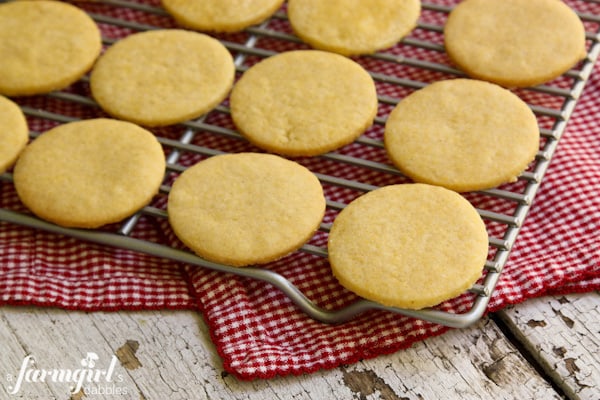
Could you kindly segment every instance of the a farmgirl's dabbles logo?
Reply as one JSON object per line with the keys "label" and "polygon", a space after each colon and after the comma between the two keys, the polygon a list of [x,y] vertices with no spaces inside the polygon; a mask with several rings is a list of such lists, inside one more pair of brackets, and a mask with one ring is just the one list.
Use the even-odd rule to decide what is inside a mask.
{"label": "a farmgirl's dabbles logo", "polygon": [[116,385],[114,383],[123,382],[123,377],[120,373],[115,375],[115,368],[118,361],[117,357],[113,355],[108,365],[103,366],[98,363],[99,357],[95,352],[88,352],[85,357],[80,361],[81,368],[71,369],[56,368],[54,369],[47,369],[37,368],[34,357],[30,354],[24,358],[17,376],[7,375],[6,378],[9,383],[7,387],[8,393],[12,395],[16,394],[23,388],[24,384],[35,383],[68,383],[72,384],[70,392],[75,394],[81,391],[85,394],[107,394],[122,395],[127,394],[127,388]]}

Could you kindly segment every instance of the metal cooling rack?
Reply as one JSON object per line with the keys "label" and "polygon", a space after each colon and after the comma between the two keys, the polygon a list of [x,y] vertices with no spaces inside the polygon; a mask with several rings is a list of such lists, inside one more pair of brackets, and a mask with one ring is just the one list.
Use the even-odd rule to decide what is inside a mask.
{"label": "metal cooling rack", "polygon": [[[283,276],[273,271],[256,267],[236,268],[207,261],[187,251],[135,238],[131,235],[142,215],[166,219],[166,211],[149,205],[122,223],[116,232],[70,229],[54,225],[28,214],[0,208],[0,220],[68,236],[103,245],[127,249],[191,265],[268,282],[282,291],[303,311],[312,318],[327,323],[340,323],[351,319],[360,313],[370,310],[385,310],[453,327],[465,327],[475,322],[483,315],[523,223],[572,113],[582,92],[600,52],[599,36],[600,16],[580,12],[579,16],[586,23],[588,52],[587,57],[575,68],[565,74],[568,85],[556,86],[544,85],[526,90],[559,99],[556,107],[551,108],[530,104],[531,108],[544,123],[541,129],[542,145],[530,169],[522,174],[519,179],[522,184],[515,190],[500,188],[483,191],[478,194],[511,203],[513,212],[505,214],[489,209],[477,209],[484,221],[504,226],[502,235],[490,237],[490,260],[484,265],[482,281],[469,290],[475,297],[469,310],[459,314],[446,312],[438,309],[410,310],[388,307],[366,300],[360,300],[341,309],[327,310],[320,307]],[[198,132],[208,132],[243,141],[237,132],[229,128],[209,123],[209,119],[205,116],[197,120],[184,123],[186,129],[179,140],[159,137],[160,144],[171,150],[167,162],[167,172],[181,172],[185,169],[178,163],[181,152],[189,152],[209,156],[222,153],[221,149],[202,147],[191,143]],[[271,20],[246,30],[246,37],[241,43],[225,39],[221,41],[234,55],[238,73],[247,69],[246,60],[251,57],[265,58],[275,53],[257,45],[262,38],[298,44],[300,40],[288,32],[270,28]],[[462,76],[461,72],[446,63],[382,52],[371,56],[376,60],[393,63],[449,76]],[[404,39],[397,47],[410,46],[427,51],[443,54],[443,44],[427,39],[428,35],[442,35],[443,23],[425,21],[421,19],[417,28],[424,38],[412,35]],[[399,172],[388,164],[358,158],[338,153],[330,153],[320,157],[332,162],[359,167],[397,176]],[[124,19],[119,19],[96,12],[89,13],[97,23],[135,31],[154,29],[158,27]],[[428,83],[370,70],[376,82],[411,90],[423,87]],[[166,13],[158,7],[131,1],[111,0],[101,4],[147,14],[166,19]],[[371,184],[315,173],[322,183],[362,192],[377,188]],[[56,114],[46,110],[21,106],[26,115],[61,123],[73,121],[72,117]],[[64,91],[48,94],[60,100],[86,106],[98,107],[92,99]],[[422,2],[423,11],[431,14],[440,13],[442,21],[450,11],[451,7]],[[299,250],[320,257],[327,257],[326,248],[307,244]],[[381,141],[364,136],[357,140],[357,145],[382,147]],[[380,105],[394,106],[400,99],[379,95]],[[341,210],[345,205],[328,199],[328,209]],[[272,20],[286,21],[285,13],[281,11],[273,16]],[[6,173],[0,175],[1,181],[12,182],[12,174]],[[220,105],[213,112],[229,113],[227,107]],[[385,125],[385,116],[376,118],[375,125]],[[573,0],[575,10],[578,4],[594,2],[590,0]],[[164,185],[160,190],[164,195],[171,189]],[[327,232],[330,225],[323,223],[320,230]],[[104,38],[105,45],[110,45],[114,40]],[[32,139],[39,134],[32,131]]]}

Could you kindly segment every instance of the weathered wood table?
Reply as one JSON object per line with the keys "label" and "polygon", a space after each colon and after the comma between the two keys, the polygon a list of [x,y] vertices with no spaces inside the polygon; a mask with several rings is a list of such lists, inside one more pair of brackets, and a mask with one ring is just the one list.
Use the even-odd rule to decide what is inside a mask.
{"label": "weathered wood table", "polygon": [[[225,373],[201,315],[190,311],[155,311],[87,313],[49,308],[15,307],[0,308],[0,366],[0,399],[236,399],[319,399],[342,398],[375,399],[600,399],[600,295],[594,292],[580,295],[552,296],[534,299],[486,317],[470,328],[455,330],[420,343],[407,350],[335,369],[304,376],[277,378],[270,380],[241,381]],[[79,378],[77,369],[98,371],[98,376]],[[43,377],[41,370],[49,372]]]}
{"label": "weathered wood table", "polygon": [[[452,330],[443,335],[420,342],[407,350],[314,374],[242,382],[225,371],[202,316],[192,311],[83,312],[41,307],[0,307],[0,399],[149,399],[442,399],[600,399],[600,295],[593,293],[536,298],[487,316],[470,328]],[[444,2],[423,2],[423,17],[414,35],[401,45],[403,50],[371,59],[391,66],[390,74],[376,73],[377,81],[394,95],[381,95],[382,104],[387,107],[397,101],[405,91],[419,88],[434,77],[461,75],[443,61],[443,22],[450,9]],[[108,45],[126,34],[155,28],[176,26],[159,6],[159,1],[108,0],[103,2],[80,2],[101,26]],[[282,11],[271,21],[250,30],[241,38],[234,36],[226,38],[240,72],[249,66],[248,60],[267,57],[279,48],[288,49],[303,45],[291,33]],[[598,54],[598,28],[600,21],[594,7],[598,0],[573,2],[582,7],[582,17],[589,27],[588,38],[590,50],[585,73],[573,72],[567,77],[573,81],[572,89],[565,94],[561,88],[544,88],[548,97],[556,96],[563,105],[556,110],[537,106],[536,110],[545,120],[556,119],[554,126],[562,129]],[[79,107],[87,113],[97,107],[89,97],[70,92],[53,94],[53,101],[64,102],[67,108]],[[58,122],[70,121],[70,117],[29,106],[25,108],[29,117]],[[207,119],[197,123],[197,129],[238,140],[236,133],[219,125],[211,127]],[[545,129],[545,137],[552,138],[558,128]],[[382,130],[385,118],[377,118],[376,129]],[[188,135],[181,136],[183,145],[175,148],[187,148]],[[365,147],[373,148],[374,141],[368,138],[364,141]],[[220,107],[216,113],[227,114],[226,108]],[[508,199],[520,198],[503,192]]]}

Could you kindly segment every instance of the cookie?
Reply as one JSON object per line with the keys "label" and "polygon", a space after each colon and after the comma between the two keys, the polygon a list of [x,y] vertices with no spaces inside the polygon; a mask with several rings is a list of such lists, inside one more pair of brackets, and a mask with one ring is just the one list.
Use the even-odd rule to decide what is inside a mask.
{"label": "cookie", "polygon": [[472,286],[481,275],[488,253],[488,236],[484,223],[473,206],[457,193],[437,186],[422,184],[401,184],[388,186],[369,192],[350,203],[334,220],[328,239],[329,261],[334,275],[344,287],[364,298],[389,306],[411,309],[419,309],[433,306],[459,295]]}
{"label": "cookie", "polygon": [[299,164],[275,155],[255,153],[239,153],[214,156],[187,169],[175,181],[168,197],[168,217],[173,230],[183,243],[203,258],[216,262],[240,267],[273,261],[297,249],[310,239],[319,226],[325,211],[325,200],[320,182],[309,170]]}
{"label": "cookie", "polygon": [[468,79],[453,79],[434,83],[407,96],[392,110],[386,122],[384,133],[384,144],[389,157],[397,168],[416,182],[438,185],[461,192],[492,188],[504,183],[515,181],[533,159],[539,149],[539,130],[536,117],[526,103],[510,91],[492,83]]}
{"label": "cookie", "polygon": [[133,34],[119,41],[109,48],[98,60],[91,73],[90,82],[92,96],[107,113],[114,117],[150,127],[170,125],[199,117],[218,105],[228,94],[233,83],[235,68],[231,54],[219,41],[201,33],[176,29],[164,29]]}
{"label": "cookie", "polygon": [[235,32],[240,31],[250,26],[261,23],[277,11],[283,3],[283,0],[257,0],[241,2],[230,0],[188,1],[190,0],[162,0],[162,4],[165,9],[180,25],[188,28],[202,31],[221,32]]}
{"label": "cookie", "polygon": [[295,50],[269,57],[254,65],[246,71],[233,88],[230,96],[231,116],[240,133],[257,146],[268,151],[289,156],[312,156],[334,150],[353,141],[371,125],[377,112],[377,94],[373,79],[359,64],[343,56],[318,50]]}
{"label": "cookie", "polygon": [[447,54],[454,63],[472,77],[496,83],[506,87],[524,87],[538,85],[552,80],[570,69],[586,55],[584,26],[578,16],[562,1],[554,0],[464,0],[450,13],[444,28],[444,41]]}
{"label": "cookie", "polygon": [[355,55],[370,54],[394,45],[411,32],[415,28],[420,15],[421,7],[419,0],[382,0],[372,1],[350,0],[289,0],[288,5],[288,15],[290,23],[295,33],[305,42],[317,49],[330,51],[345,55]]}
{"label": "cookie", "polygon": [[165,171],[165,160],[162,148],[151,132],[129,122],[107,119],[94,119],[63,124],[45,132],[25,148],[14,167],[14,184],[20,199],[32,212],[41,218],[66,227],[96,228],[106,224],[118,222],[134,213],[147,204],[158,191]]}
{"label": "cookie", "polygon": [[14,1],[0,4],[0,93],[9,96],[17,96],[41,94],[65,88],[81,78],[92,66],[101,51],[101,37],[100,32],[94,21],[80,9],[67,3],[56,1]]}
{"label": "cookie", "polygon": [[18,156],[28,142],[28,125],[26,119],[18,105],[5,97],[0,96],[0,144],[0,173],[4,172],[11,167],[16,160]]}

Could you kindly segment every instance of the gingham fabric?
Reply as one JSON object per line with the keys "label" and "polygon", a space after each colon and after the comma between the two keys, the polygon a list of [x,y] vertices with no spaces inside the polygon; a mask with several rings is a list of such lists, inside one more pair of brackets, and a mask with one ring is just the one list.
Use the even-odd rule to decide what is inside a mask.
{"label": "gingham fabric", "polygon": [[[194,309],[202,314],[210,328],[211,336],[228,372],[242,379],[265,378],[281,375],[307,373],[401,350],[420,340],[445,333],[447,327],[383,311],[367,312],[341,325],[327,325],[311,319],[298,309],[284,294],[267,283],[190,266],[126,250],[87,243],[71,238],[0,222],[0,304],[54,306],[67,309],[86,310]],[[600,202],[600,79],[596,73],[591,78],[570,122],[489,304],[489,312],[545,294],[583,292],[600,289],[600,256],[599,252]],[[326,259],[303,253],[297,253],[264,267],[281,273],[321,307],[335,309],[353,302],[357,298],[339,286],[331,274]],[[44,109],[79,118],[90,118],[104,115],[96,108],[72,104],[42,96],[18,100],[25,106]],[[390,183],[378,174],[351,167],[332,166],[318,159],[303,160],[316,171],[379,185]],[[181,247],[165,220],[144,216],[135,234],[136,238]],[[117,17],[157,26],[175,27],[168,17],[118,9]],[[26,213],[10,182],[0,179],[0,207]],[[203,145],[229,151],[245,151],[253,148],[239,140],[232,144],[217,138],[201,139]],[[380,150],[349,146],[344,152],[381,161],[386,159]],[[448,312],[463,312],[470,303],[467,295],[441,305]],[[343,189],[327,186],[326,193],[330,200],[348,202],[353,195]],[[126,29],[100,24],[105,37],[119,38],[128,33]],[[40,132],[56,124],[39,118],[29,118],[31,129]],[[77,83],[70,91],[89,96],[86,83]],[[310,243],[324,247],[327,236],[319,232]],[[177,130],[161,129],[156,134],[176,137]],[[97,12],[103,5],[81,5]],[[165,207],[163,197],[156,201],[155,207]],[[434,74],[418,77],[423,80],[436,79]],[[331,222],[333,215],[328,215],[325,222]],[[388,94],[382,85],[380,94]],[[412,55],[419,56],[419,48]],[[210,118],[228,118],[218,115]]]}

